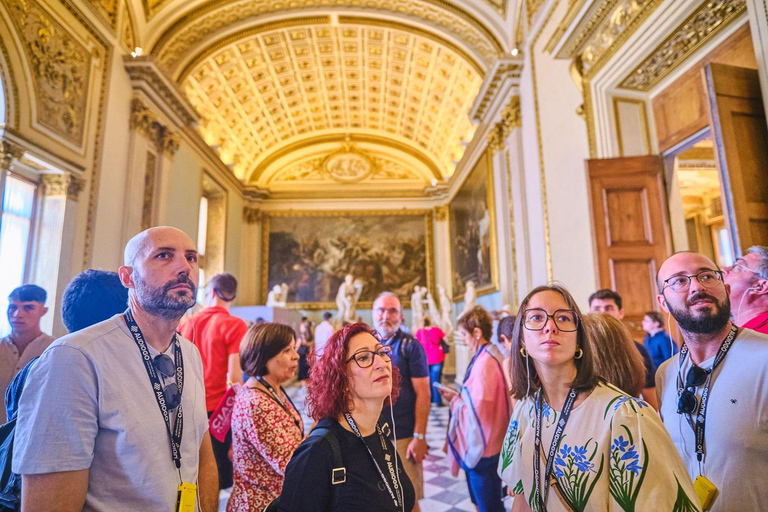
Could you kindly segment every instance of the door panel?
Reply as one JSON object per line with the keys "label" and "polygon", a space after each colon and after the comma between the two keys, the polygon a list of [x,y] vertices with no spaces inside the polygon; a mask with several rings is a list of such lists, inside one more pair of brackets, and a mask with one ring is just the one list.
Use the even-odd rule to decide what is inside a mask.
{"label": "door panel", "polygon": [[736,253],[741,254],[752,245],[768,245],[768,140],[768,133],[757,70],[718,64],[709,64],[704,69],[704,78],[710,105],[709,112],[718,163],[725,190],[726,210],[725,215],[730,227]]}
{"label": "door panel", "polygon": [[657,155],[625,158],[587,160],[587,167],[590,185],[590,194],[600,288],[615,289],[623,297],[626,323],[631,329],[635,338],[642,338],[643,334],[640,324],[645,311],[658,309],[655,300],[656,289],[655,276],[657,268],[669,254],[667,209],[663,178],[663,167],[661,159]]}

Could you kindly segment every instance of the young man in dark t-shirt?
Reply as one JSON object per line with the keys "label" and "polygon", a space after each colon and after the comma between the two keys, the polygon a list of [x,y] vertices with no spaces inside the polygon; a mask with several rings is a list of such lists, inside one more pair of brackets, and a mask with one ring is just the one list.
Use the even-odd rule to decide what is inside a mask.
{"label": "young man in dark t-shirt", "polygon": [[[397,440],[396,446],[407,473],[413,484],[416,496],[415,512],[419,512],[418,500],[423,498],[423,479],[422,462],[429,450],[425,438],[430,405],[429,371],[425,351],[422,345],[409,334],[403,332],[400,327],[403,319],[402,309],[398,296],[389,292],[383,292],[374,301],[372,313],[374,327],[382,337],[382,344],[392,346],[393,352],[393,361],[399,370],[401,376],[400,393],[394,407],[384,407],[380,420],[381,425],[388,424],[396,436]],[[394,416],[394,429],[391,423]]]}

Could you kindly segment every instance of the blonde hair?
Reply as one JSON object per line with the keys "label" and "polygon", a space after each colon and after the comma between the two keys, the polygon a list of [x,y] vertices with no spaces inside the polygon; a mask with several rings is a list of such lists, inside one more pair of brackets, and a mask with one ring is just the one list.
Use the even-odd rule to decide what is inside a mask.
{"label": "blonde hair", "polygon": [[645,385],[645,369],[643,359],[635,344],[629,331],[621,321],[610,315],[601,313],[591,313],[583,317],[583,323],[586,333],[586,337],[594,355],[594,363],[595,373],[610,383],[632,396],[638,396]]}

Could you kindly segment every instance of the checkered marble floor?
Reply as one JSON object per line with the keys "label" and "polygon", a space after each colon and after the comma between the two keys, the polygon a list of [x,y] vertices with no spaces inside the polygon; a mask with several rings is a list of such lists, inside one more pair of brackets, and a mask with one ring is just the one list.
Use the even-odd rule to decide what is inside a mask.
{"label": "checkered marble floor", "polygon": [[[445,442],[448,420],[448,407],[433,407],[430,412],[427,433],[427,441],[430,449],[426,459],[423,464],[424,470],[424,498],[420,502],[421,512],[472,512],[476,510],[469,497],[465,475],[461,472],[457,478],[451,477],[450,468],[450,461],[443,449]],[[297,385],[285,389],[298,409],[301,411],[307,434],[313,421],[305,415],[304,401],[305,391]],[[224,512],[226,508],[226,501],[229,496],[229,489],[220,493],[220,511]],[[506,509],[510,509],[512,501],[508,501]]]}

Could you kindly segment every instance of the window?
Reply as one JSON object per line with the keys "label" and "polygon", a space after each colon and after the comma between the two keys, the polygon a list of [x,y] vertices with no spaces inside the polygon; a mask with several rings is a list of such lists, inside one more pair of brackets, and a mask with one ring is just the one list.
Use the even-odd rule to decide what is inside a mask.
{"label": "window", "polygon": [[9,173],[6,176],[5,186],[2,201],[2,213],[0,231],[0,269],[4,269],[0,274],[0,336],[6,336],[10,331],[10,326],[7,318],[8,296],[13,289],[24,283],[29,259],[30,247],[34,223],[36,186],[16,175]]}
{"label": "window", "polygon": [[204,196],[200,200],[198,235],[198,252],[199,274],[199,278],[197,298],[197,303],[205,304],[205,291],[204,287],[206,282],[205,267],[205,257],[207,241],[208,225],[208,198]]}

